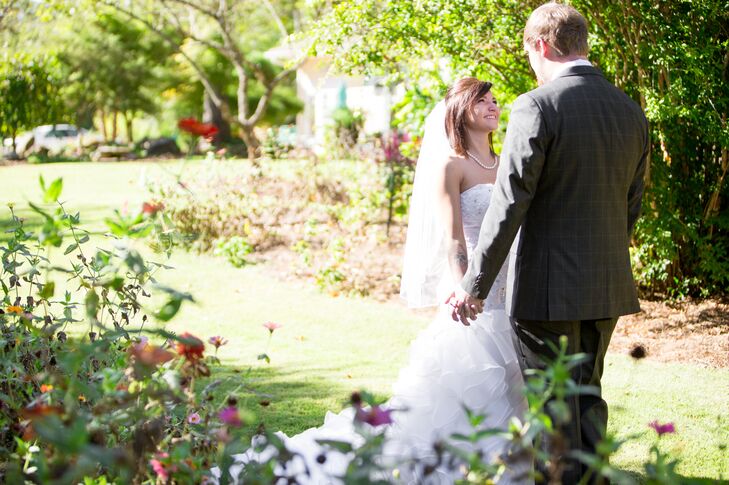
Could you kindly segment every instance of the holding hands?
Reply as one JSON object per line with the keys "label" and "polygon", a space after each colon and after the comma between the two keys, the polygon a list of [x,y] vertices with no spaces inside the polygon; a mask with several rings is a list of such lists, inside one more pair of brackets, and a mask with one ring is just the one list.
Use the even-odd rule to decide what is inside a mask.
{"label": "holding hands", "polygon": [[458,287],[448,298],[445,303],[449,305],[451,309],[451,317],[456,322],[460,321],[465,326],[470,326],[469,320],[475,320],[478,314],[482,312],[484,307],[484,300],[473,297],[464,290]]}

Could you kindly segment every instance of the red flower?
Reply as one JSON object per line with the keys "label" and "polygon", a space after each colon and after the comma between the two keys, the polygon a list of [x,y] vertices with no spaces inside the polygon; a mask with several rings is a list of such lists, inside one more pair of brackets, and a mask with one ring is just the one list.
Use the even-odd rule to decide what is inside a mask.
{"label": "red flower", "polygon": [[198,338],[186,332],[178,336],[180,339],[176,345],[176,350],[179,355],[183,356],[188,360],[196,360],[202,358],[205,347],[203,342]]}
{"label": "red flower", "polygon": [[268,329],[271,334],[277,329],[282,327],[283,325],[270,321],[263,324],[264,328]]}
{"label": "red flower", "polygon": [[650,423],[649,422],[649,427],[655,430],[659,437],[665,434],[675,433],[675,427],[673,423],[669,423],[661,424],[656,420]]}
{"label": "red flower", "polygon": [[220,411],[219,416],[220,420],[226,424],[231,426],[238,427],[242,426],[243,423],[241,419],[237,408],[233,406],[230,406],[225,408]]}
{"label": "red flower", "polygon": [[374,427],[382,425],[391,424],[393,421],[391,417],[392,410],[384,409],[376,405],[366,410],[361,407],[357,406],[357,410],[355,415],[355,419],[360,422],[367,423]]}
{"label": "red flower", "polygon": [[211,124],[202,123],[193,118],[183,118],[178,123],[178,128],[195,136],[201,136],[207,139],[212,139],[219,131],[215,125]]}
{"label": "red flower", "polygon": [[165,208],[163,202],[144,202],[142,208],[142,212],[147,215],[154,216],[158,212]]}

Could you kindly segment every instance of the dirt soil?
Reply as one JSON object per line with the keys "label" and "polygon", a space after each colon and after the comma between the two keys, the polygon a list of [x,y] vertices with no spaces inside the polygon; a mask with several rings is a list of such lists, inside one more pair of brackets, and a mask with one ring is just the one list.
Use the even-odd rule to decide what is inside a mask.
{"label": "dirt soil", "polygon": [[653,301],[641,300],[641,312],[637,314],[621,317],[611,341],[610,350],[617,353],[628,353],[638,345],[643,346],[649,358],[663,362],[683,362],[697,364],[706,367],[729,368],[729,298],[698,301],[689,301],[673,304]]}

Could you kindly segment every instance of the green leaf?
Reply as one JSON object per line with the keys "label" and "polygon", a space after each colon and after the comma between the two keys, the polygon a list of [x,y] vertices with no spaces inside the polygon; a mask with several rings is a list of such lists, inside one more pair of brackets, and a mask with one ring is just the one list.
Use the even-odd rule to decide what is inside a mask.
{"label": "green leaf", "polygon": [[148,271],[147,270],[144,260],[138,252],[134,251],[130,251],[126,254],[125,261],[130,270],[139,275]]}
{"label": "green leaf", "polygon": [[78,248],[78,244],[76,243],[72,243],[65,249],[64,254],[65,255],[67,255],[72,252]]}
{"label": "green leaf", "polygon": [[166,302],[155,315],[157,319],[165,322],[170,320],[176,315],[180,308],[182,303],[181,299],[173,297]]}
{"label": "green leaf", "polygon": [[56,202],[62,192],[63,184],[62,178],[58,178],[53,181],[48,188],[44,187],[42,176],[41,181],[44,192],[43,199],[44,197],[44,202],[49,203]]}
{"label": "green leaf", "polygon": [[257,356],[257,360],[265,360],[267,364],[268,362],[270,365],[270,358],[266,353],[262,353]]}
{"label": "green leaf", "polygon": [[51,298],[54,294],[55,287],[55,283],[52,281],[48,281],[46,284],[45,283],[39,293],[39,297],[43,299],[47,299]]}
{"label": "green leaf", "polygon": [[107,217],[104,221],[107,226],[110,230],[115,236],[124,237],[127,233],[127,229],[112,219]]}
{"label": "green leaf", "polygon": [[99,301],[99,297],[95,291],[92,289],[87,292],[85,299],[86,315],[89,320],[93,321],[97,320],[98,307]]}
{"label": "green leaf", "polygon": [[53,217],[41,208],[29,201],[29,205],[31,209],[42,216],[48,221],[53,222]]}

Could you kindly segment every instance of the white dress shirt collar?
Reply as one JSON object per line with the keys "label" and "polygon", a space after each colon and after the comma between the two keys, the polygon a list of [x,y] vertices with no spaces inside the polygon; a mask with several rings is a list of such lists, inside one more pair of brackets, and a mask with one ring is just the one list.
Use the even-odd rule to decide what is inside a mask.
{"label": "white dress shirt collar", "polygon": [[556,78],[569,68],[575,66],[593,66],[588,60],[584,59],[576,59],[576,60],[565,62],[560,65],[552,74],[552,79]]}

